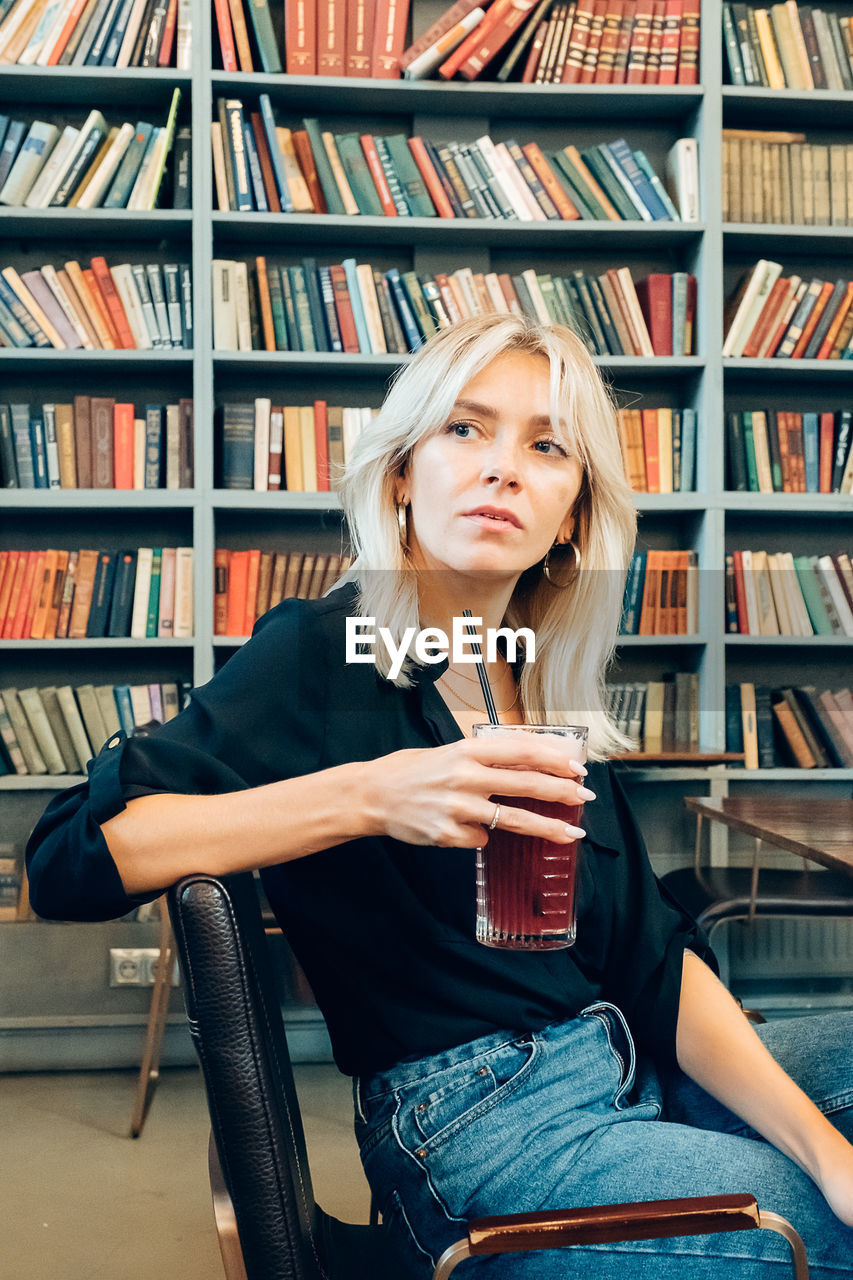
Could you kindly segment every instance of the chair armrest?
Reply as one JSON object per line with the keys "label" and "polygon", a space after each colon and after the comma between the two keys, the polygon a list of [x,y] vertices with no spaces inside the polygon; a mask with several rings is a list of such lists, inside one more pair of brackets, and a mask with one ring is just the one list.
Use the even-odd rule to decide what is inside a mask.
{"label": "chair armrest", "polygon": [[469,1250],[472,1255],[498,1253],[599,1243],[704,1234],[758,1228],[759,1214],[755,1198],[747,1193],[588,1207],[552,1212],[548,1211],[483,1218],[470,1221],[468,1225]]}

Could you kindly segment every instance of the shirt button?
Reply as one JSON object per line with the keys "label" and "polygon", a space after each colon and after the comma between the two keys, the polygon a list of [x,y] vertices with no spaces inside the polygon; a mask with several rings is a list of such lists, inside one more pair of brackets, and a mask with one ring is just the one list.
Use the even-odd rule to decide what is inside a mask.
{"label": "shirt button", "polygon": [[478,1075],[482,1076],[488,1074],[488,1068],[482,1067],[484,1068],[479,1069],[477,1073]]}
{"label": "shirt button", "polygon": [[121,740],[119,736],[114,736],[108,743],[108,748],[114,748],[120,745]]}
{"label": "shirt button", "polygon": [[423,1103],[418,1104],[416,1110],[421,1112],[427,1109],[427,1104]]}
{"label": "shirt button", "polygon": [[417,1156],[421,1158],[425,1158],[427,1153],[426,1153],[425,1149],[421,1149],[416,1152]]}

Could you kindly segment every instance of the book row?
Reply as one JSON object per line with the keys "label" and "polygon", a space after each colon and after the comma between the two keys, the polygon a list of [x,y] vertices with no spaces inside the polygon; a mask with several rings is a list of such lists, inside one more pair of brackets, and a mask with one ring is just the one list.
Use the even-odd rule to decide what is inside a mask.
{"label": "book row", "polygon": [[216,259],[212,262],[214,348],[222,351],[275,350],[402,354],[413,351],[436,332],[466,318],[489,313],[524,314],[542,322],[568,326],[598,355],[672,356],[693,354],[697,277],[683,273],[654,273],[635,285],[629,268],[610,269],[598,277],[577,270],[567,277],[537,273],[531,267],[518,274],[474,272],[470,267],[428,277],[393,268],[385,272],[351,258],[341,263],[318,267],[314,259],[303,259],[301,264],[279,265],[259,255],[251,272],[245,261]]}
{"label": "book row", "polygon": [[618,418],[626,475],[634,492],[667,493],[694,491],[695,482],[697,417],[692,408],[676,409],[663,407],[644,409],[621,409]]}
{"label": "book row", "polygon": [[782,765],[792,765],[806,769],[813,768],[853,767],[853,697],[849,688],[836,691],[818,689],[813,686],[773,688],[747,682],[725,686],[726,750],[744,753],[744,767],[748,769],[773,768]]}
{"label": "book row", "polygon": [[691,672],[679,672],[666,675],[659,681],[608,684],[605,704],[608,714],[622,732],[635,740],[639,751],[650,754],[677,753],[691,754],[699,752],[699,675]]}
{"label": "book row", "polygon": [[218,453],[216,461],[217,482],[222,488],[259,491],[282,490],[305,492],[329,491],[350,455],[354,441],[362,429],[379,410],[367,407],[340,407],[318,400],[308,405],[297,406],[274,404],[268,397],[256,397],[253,402],[227,404],[218,409],[216,418]]}
{"label": "book row", "polygon": [[110,397],[76,396],[72,403],[28,404],[24,403],[0,404],[0,487],[48,489],[188,489],[193,487],[193,401],[187,398],[168,405],[146,404],[139,415],[134,404]]}
{"label": "book row", "polygon": [[214,635],[241,637],[250,635],[257,619],[284,599],[293,597],[320,598],[349,567],[352,559],[346,555],[301,552],[275,553],[258,549],[236,550],[217,548],[214,557]]}
{"label": "book row", "polygon": [[190,638],[193,633],[193,549],[189,547],[165,547],[120,551],[83,549],[72,551],[56,549],[0,552],[0,638],[5,639],[74,639],[108,637],[157,638]]}
{"label": "book row", "polygon": [[743,3],[723,3],[723,28],[725,59],[730,83],[734,85],[753,85],[779,89],[809,90],[814,89],[853,90],[853,19],[848,15],[789,1],[758,9]]}
{"label": "book row", "polygon": [[[32,918],[24,869],[16,847],[12,844],[3,842],[0,846],[0,922],[7,922]],[[2,747],[0,745],[0,773],[7,773],[11,772],[3,757]]]}
{"label": "book row", "polygon": [[733,137],[723,130],[723,221],[730,222],[799,225],[850,225],[853,220],[853,144],[841,142],[825,144],[808,142],[805,134],[770,134],[748,137]]}
{"label": "book row", "polygon": [[817,277],[807,279],[796,274],[782,276],[782,264],[761,258],[742,278],[726,309],[726,335],[722,353],[724,357],[804,359],[853,359],[853,281],[845,276],[830,281]]}
{"label": "book row", "polygon": [[801,412],[763,409],[734,411],[726,413],[727,479],[729,490],[759,492],[853,493],[853,450],[851,446],[853,412],[846,410],[818,412]]}
{"label": "book row", "polygon": [[104,256],[92,257],[89,268],[82,268],[77,261],[68,261],[59,269],[50,264],[19,274],[11,265],[0,270],[0,345],[19,348],[50,347],[57,349],[115,349],[192,348],[193,339],[192,278],[188,264],[124,263],[109,267]]}
{"label": "book row", "polygon": [[178,209],[190,208],[190,152],[191,130],[184,126],[174,135],[180,90],[175,89],[166,123],[157,127],[146,121],[109,126],[100,110],[91,111],[80,127],[63,126],[39,118],[31,123],[0,114],[0,204],[33,208],[63,207],[150,210],[158,205],[167,173],[167,160],[175,141],[171,206]]}
{"label": "book row", "polygon": [[698,556],[694,550],[643,550],[634,553],[627,573],[620,633],[624,635],[695,635],[698,631]]}
{"label": "book row", "polygon": [[0,7],[0,63],[37,66],[170,67],[189,70],[191,65],[193,0],[5,0]]}
{"label": "book row", "polygon": [[791,552],[768,553],[762,550],[736,550],[725,557],[726,626],[729,633],[771,636],[853,635],[853,567],[848,553],[794,556]]}
{"label": "book row", "polygon": [[129,738],[137,727],[141,728],[153,722],[164,723],[178,714],[186,696],[186,688],[179,681],[128,685],[93,684],[22,688],[7,687],[0,690],[0,774],[39,775],[85,774],[88,761],[98,754],[105,742],[114,734],[123,730]]}
{"label": "book row", "polygon": [[414,43],[405,48],[409,14],[409,0],[380,0],[374,5],[355,0],[286,0],[284,11],[284,48],[280,52],[267,0],[213,0],[222,66],[227,71],[253,71],[259,61],[264,71],[308,75],[422,79],[434,73],[446,81],[458,75],[467,80],[490,78],[556,83],[697,84],[700,16],[698,0],[578,0],[577,4],[547,0],[457,0]]}
{"label": "book row", "polygon": [[211,126],[217,202],[221,210],[326,213],[341,216],[480,218],[534,222],[586,219],[604,221],[698,221],[698,152],[695,138],[679,139],[669,151],[666,168],[669,192],[642,150],[632,150],[624,138],[579,150],[574,144],[547,156],[536,142],[496,141],[486,134],[472,143],[434,143],[419,136],[334,133],[315,118],[304,118],[298,130],[276,125],[267,95],[261,95],[261,110],[248,112],[240,99],[218,99],[219,117]]}

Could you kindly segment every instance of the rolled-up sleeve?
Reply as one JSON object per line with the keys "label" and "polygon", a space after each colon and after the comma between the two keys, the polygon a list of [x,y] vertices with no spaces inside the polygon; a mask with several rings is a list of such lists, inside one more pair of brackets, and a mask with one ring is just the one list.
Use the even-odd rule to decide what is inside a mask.
{"label": "rolled-up sleeve", "polygon": [[88,765],[88,780],[54,797],[37,823],[25,849],[31,902],[36,913],[48,919],[101,920],[119,917],[158,896],[157,891],[141,895],[127,894],[100,827],[140,796],[167,793],[194,795],[224,794],[312,772],[318,767],[323,743],[323,676],[320,656],[310,640],[310,626],[296,600],[288,600],[257,622],[252,638],[208,684],[193,692],[188,705],[178,716],[145,737],[127,739],[124,733],[115,734]]}
{"label": "rolled-up sleeve", "polygon": [[617,859],[622,884],[614,899],[613,945],[608,970],[607,986],[612,998],[625,1014],[636,1042],[663,1064],[676,1064],[676,1036],[684,952],[689,948],[718,972],[717,962],[702,930],[679,906],[654,875],[641,834],[619,780],[611,770],[614,809],[624,842],[625,857]]}

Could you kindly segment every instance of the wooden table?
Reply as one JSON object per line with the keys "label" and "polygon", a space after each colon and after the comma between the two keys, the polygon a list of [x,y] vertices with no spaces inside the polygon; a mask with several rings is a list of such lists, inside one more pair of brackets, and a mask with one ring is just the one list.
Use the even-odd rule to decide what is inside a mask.
{"label": "wooden table", "polygon": [[853,799],[781,799],[765,796],[715,798],[685,797],[685,806],[697,815],[697,855],[703,818],[752,836],[760,843],[764,842],[820,864],[827,868],[853,877]]}

